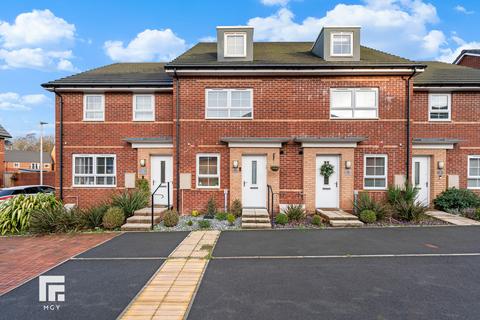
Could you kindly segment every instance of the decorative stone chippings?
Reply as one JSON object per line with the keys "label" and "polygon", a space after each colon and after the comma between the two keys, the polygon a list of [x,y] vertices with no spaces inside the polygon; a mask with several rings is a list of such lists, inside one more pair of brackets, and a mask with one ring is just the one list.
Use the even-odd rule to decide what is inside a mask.
{"label": "decorative stone chippings", "polygon": [[171,254],[167,260],[159,269],[149,282],[134,300],[126,309],[121,318],[125,320],[137,320],[141,319],[160,320],[184,319],[191,304],[196,290],[200,283],[208,262],[207,258],[214,246],[219,236],[220,231],[194,231],[189,234]]}

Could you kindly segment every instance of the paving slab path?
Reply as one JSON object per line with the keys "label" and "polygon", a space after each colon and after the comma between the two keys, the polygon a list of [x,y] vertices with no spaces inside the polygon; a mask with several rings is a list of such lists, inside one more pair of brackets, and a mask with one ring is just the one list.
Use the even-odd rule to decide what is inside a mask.
{"label": "paving slab path", "polygon": [[475,225],[478,226],[480,225],[480,222],[478,221],[457,215],[456,215],[442,211],[436,210],[426,211],[426,215],[430,216],[437,219],[454,225],[467,226]]}

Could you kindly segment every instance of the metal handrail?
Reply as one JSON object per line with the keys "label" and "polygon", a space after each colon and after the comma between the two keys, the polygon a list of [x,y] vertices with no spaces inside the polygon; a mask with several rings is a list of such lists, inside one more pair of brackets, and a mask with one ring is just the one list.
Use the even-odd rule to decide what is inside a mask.
{"label": "metal handrail", "polygon": [[171,208],[170,201],[170,183],[172,182],[166,182],[166,186],[162,183],[160,183],[156,189],[155,189],[151,195],[151,227],[152,231],[154,227],[154,197],[157,191],[161,188],[167,188],[167,209],[169,209]]}
{"label": "metal handrail", "polygon": [[274,196],[273,187],[272,189],[271,185],[267,185],[267,200],[268,210],[272,227],[273,227],[274,223],[273,221],[274,207]]}

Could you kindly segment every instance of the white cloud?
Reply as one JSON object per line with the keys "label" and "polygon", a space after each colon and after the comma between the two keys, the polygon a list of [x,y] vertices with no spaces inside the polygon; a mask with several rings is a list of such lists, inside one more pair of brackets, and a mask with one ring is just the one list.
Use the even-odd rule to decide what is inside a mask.
{"label": "white cloud", "polygon": [[9,110],[20,111],[31,110],[31,106],[36,106],[44,104],[49,101],[48,97],[43,94],[39,94],[21,95],[17,93],[13,92],[6,92],[4,93],[0,93],[0,110]]}
{"label": "white cloud", "polygon": [[203,37],[198,40],[201,42],[216,42],[217,38],[212,36],[205,36],[207,37]]}
{"label": "white cloud", "polygon": [[14,23],[0,21],[0,69],[27,68],[50,70],[76,71],[70,59],[74,57],[70,49],[75,39],[75,26],[67,22],[63,19],[55,16],[49,9],[45,10],[34,10],[30,12],[22,13],[17,16]]}
{"label": "white cloud", "polygon": [[187,49],[186,41],[175,35],[171,29],[155,30],[146,29],[146,30],[138,34],[126,47],[122,41],[106,41],[104,45],[104,49],[107,55],[114,61],[130,62],[151,61],[162,61],[171,60]]}
{"label": "white cloud", "polygon": [[282,6],[286,6],[289,2],[291,0],[261,0],[262,4],[269,6],[279,5]]}
{"label": "white cloud", "polygon": [[441,50],[441,54],[438,58],[439,61],[447,62],[448,63],[452,63],[460,54],[462,50],[469,49],[479,49],[480,47],[480,41],[465,42],[465,41],[459,38],[463,44],[462,44],[458,47],[456,49],[448,48]]}
{"label": "white cloud", "polygon": [[282,8],[272,15],[267,17],[256,17],[249,20],[247,24],[255,27],[255,36],[256,40],[273,41],[314,41],[323,26],[346,25],[345,17],[348,17],[348,25],[358,25],[362,27],[362,44],[411,58],[433,58],[437,56],[441,48],[445,43],[445,37],[440,30],[430,30],[432,24],[439,22],[439,18],[436,9],[432,4],[417,0],[367,0],[362,4],[349,5],[345,4],[338,4],[331,10],[327,11],[323,17],[308,17],[300,22],[295,22],[293,12],[286,8]]}
{"label": "white cloud", "polygon": [[463,13],[469,15],[475,13],[474,11],[467,10],[466,8],[460,5],[458,5],[453,8],[458,12]]}

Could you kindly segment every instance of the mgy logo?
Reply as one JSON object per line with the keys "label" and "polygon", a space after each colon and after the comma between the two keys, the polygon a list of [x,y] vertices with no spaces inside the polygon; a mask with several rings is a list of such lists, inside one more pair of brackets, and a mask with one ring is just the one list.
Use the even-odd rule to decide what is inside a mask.
{"label": "mgy logo", "polygon": [[39,276],[39,301],[42,302],[57,302],[55,301],[64,302],[65,300],[65,276]]}

